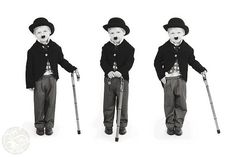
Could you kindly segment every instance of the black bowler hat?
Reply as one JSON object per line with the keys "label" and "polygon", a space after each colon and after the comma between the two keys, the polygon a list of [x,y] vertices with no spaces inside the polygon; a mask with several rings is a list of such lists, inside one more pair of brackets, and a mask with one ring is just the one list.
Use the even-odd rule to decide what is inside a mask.
{"label": "black bowler hat", "polygon": [[29,27],[29,30],[33,33],[34,33],[34,29],[39,26],[48,26],[49,27],[51,31],[51,36],[54,32],[54,25],[47,20],[46,18],[41,17],[36,19],[35,19],[33,23],[33,25],[32,23]]}
{"label": "black bowler hat", "polygon": [[108,22],[109,23],[103,26],[103,27],[107,32],[109,28],[115,27],[119,27],[124,29],[126,33],[125,35],[129,34],[130,30],[129,28],[125,23],[123,19],[116,17],[115,18],[111,18]]}
{"label": "black bowler hat", "polygon": [[178,28],[183,28],[185,30],[185,34],[186,36],[189,32],[189,30],[188,26],[185,25],[184,21],[180,18],[171,18],[168,23],[169,24],[167,24],[163,26],[166,31],[169,29],[167,28],[180,27]]}

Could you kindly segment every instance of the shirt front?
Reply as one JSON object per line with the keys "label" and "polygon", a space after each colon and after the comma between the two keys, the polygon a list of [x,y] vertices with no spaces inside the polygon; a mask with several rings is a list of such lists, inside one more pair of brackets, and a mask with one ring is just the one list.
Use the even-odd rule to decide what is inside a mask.
{"label": "shirt front", "polygon": [[176,46],[174,46],[174,50],[175,56],[176,59],[174,64],[172,68],[167,72],[165,72],[165,76],[168,77],[174,77],[181,76],[179,65],[178,61],[177,56],[179,52],[180,47]]}
{"label": "shirt front", "polygon": [[45,52],[45,54],[44,52],[45,56],[47,59],[45,70],[44,74],[42,75],[53,75],[53,70],[52,70],[50,62],[48,58],[48,50],[49,46],[47,45],[43,45],[42,47]]}

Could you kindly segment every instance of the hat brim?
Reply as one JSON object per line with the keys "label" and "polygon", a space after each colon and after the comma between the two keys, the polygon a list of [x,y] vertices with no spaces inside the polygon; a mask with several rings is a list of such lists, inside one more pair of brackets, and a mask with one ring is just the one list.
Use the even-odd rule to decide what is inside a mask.
{"label": "hat brim", "polygon": [[126,33],[124,34],[127,35],[130,33],[130,30],[128,26],[124,25],[120,26],[121,25],[111,25],[107,24],[103,26],[103,27],[107,32],[109,28],[115,27],[119,27],[124,29]]}
{"label": "hat brim", "polygon": [[178,28],[183,28],[185,30],[185,34],[186,36],[189,32],[189,30],[188,26],[184,25],[185,26],[173,25],[169,25],[167,24],[163,26],[166,31],[168,31],[169,28],[180,27]]}
{"label": "hat brim", "polygon": [[34,30],[36,27],[43,26],[48,26],[49,27],[51,31],[51,36],[53,34],[55,29],[54,30],[54,25],[52,23],[48,22],[47,23],[43,23],[37,24],[34,23],[29,26],[29,30],[34,34]]}

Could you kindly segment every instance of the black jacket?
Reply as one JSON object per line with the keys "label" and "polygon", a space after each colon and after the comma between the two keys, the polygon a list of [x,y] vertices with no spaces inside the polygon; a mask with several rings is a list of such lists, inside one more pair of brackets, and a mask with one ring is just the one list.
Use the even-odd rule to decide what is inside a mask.
{"label": "black jacket", "polygon": [[188,64],[193,67],[196,71],[200,73],[206,70],[196,59],[195,61],[194,51],[184,40],[179,47],[179,50],[177,54],[175,50],[174,49],[174,45],[169,41],[167,41],[164,45],[160,46],[154,62],[154,66],[156,70],[158,77],[161,80],[164,76],[165,78],[165,72],[168,72],[173,66],[177,58],[178,60],[181,76],[183,80],[187,81]]}
{"label": "black jacket", "polygon": [[35,82],[44,74],[47,61],[48,59],[50,63],[52,71],[53,71],[53,76],[57,79],[59,78],[58,71],[58,64],[60,64],[65,70],[69,72],[73,72],[77,68],[73,66],[65,59],[64,58],[61,47],[51,40],[50,41],[47,45],[44,45],[36,41],[30,49],[28,50],[26,68],[26,88],[31,88],[35,87]]}
{"label": "black jacket", "polygon": [[105,77],[107,77],[107,74],[111,71],[113,71],[113,63],[116,62],[117,64],[117,71],[119,71],[122,75],[124,79],[128,81],[129,79],[129,71],[131,68],[133,64],[134,60],[134,53],[135,49],[125,40],[123,40],[123,41],[120,45],[116,46],[109,41],[102,47],[102,54],[100,62],[100,64],[105,74]]}

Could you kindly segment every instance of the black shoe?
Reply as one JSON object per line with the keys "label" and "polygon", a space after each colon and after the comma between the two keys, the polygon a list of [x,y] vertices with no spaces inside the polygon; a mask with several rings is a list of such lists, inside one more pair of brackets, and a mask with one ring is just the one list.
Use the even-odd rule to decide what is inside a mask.
{"label": "black shoe", "polygon": [[121,127],[119,130],[119,134],[122,135],[126,134],[126,132],[127,132],[125,127]]}
{"label": "black shoe", "polygon": [[105,132],[107,135],[111,135],[113,132],[113,131],[112,127],[105,127]]}
{"label": "black shoe", "polygon": [[183,135],[181,134],[183,133],[181,128],[175,128],[175,135],[179,136]]}
{"label": "black shoe", "polygon": [[169,129],[168,127],[167,132],[167,134],[170,135],[174,135],[175,133],[174,129]]}
{"label": "black shoe", "polygon": [[45,132],[47,136],[48,135],[52,135],[53,133],[53,132],[52,128],[46,128]]}
{"label": "black shoe", "polygon": [[36,130],[36,134],[41,136],[44,135],[44,129],[41,129],[37,128]]}

